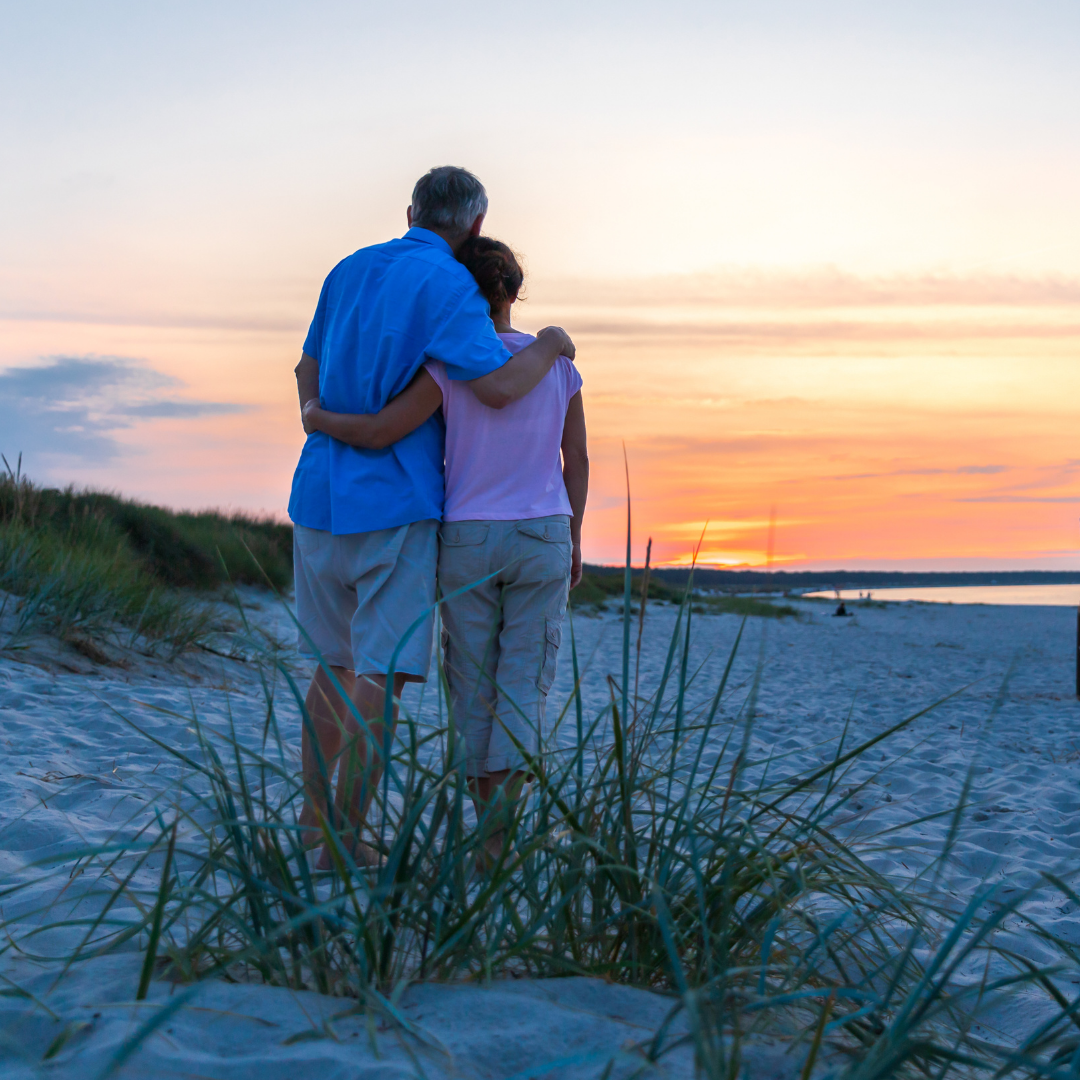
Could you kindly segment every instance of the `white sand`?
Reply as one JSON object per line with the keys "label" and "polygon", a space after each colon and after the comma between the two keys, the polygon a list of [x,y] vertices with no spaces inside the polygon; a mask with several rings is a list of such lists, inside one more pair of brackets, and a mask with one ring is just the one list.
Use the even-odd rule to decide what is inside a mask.
{"label": "white sand", "polygon": [[[722,710],[725,724],[739,716],[761,657],[764,665],[751,757],[781,756],[769,766],[770,778],[803,771],[832,757],[848,716],[850,745],[971,684],[853,766],[844,787],[872,780],[855,798],[845,831],[864,835],[956,805],[969,764],[976,762],[976,783],[951,867],[950,888],[962,897],[984,878],[1010,878],[1018,889],[1046,871],[1072,874],[1080,842],[1080,708],[1074,695],[1075,613],[1067,609],[918,606],[861,609],[850,619],[831,619],[827,605],[802,603],[803,620],[751,620]],[[647,1037],[664,1018],[670,999],[583,979],[501,983],[489,988],[426,985],[411,988],[399,1005],[416,1030],[412,1035],[376,1016],[323,1021],[349,1007],[345,1002],[261,987],[202,984],[134,1056],[121,1075],[236,1077],[392,1077],[417,1075],[409,1055],[417,1055],[427,1076],[503,1077],[571,1055],[595,1055],[551,1075],[597,1076],[598,1062]],[[142,823],[150,801],[169,795],[180,774],[176,762],[131,730],[122,715],[177,747],[195,745],[184,719],[193,710],[209,725],[224,725],[228,708],[242,738],[258,739],[264,719],[263,691],[251,666],[201,654],[182,668],[140,659],[129,670],[95,665],[76,652],[39,641],[23,653],[0,653],[0,879],[6,884],[36,877],[26,865],[105,841],[127,822]],[[7,954],[0,970],[42,1002],[0,996],[0,1073],[33,1077],[46,1049],[66,1023],[86,1023],[49,1065],[49,1075],[89,1077],[155,1008],[131,1005],[139,972],[136,955],[112,957],[82,966],[54,987],[55,966]],[[606,673],[620,674],[621,631],[615,615],[575,620],[581,664],[588,664],[587,707],[607,702]],[[872,861],[881,870],[908,878],[937,856],[948,821],[901,829]],[[713,616],[697,618],[693,663],[706,662],[692,693],[696,701],[711,696],[740,620]],[[656,606],[651,612],[640,684],[651,688],[662,663],[674,611]],[[1049,890],[1037,916],[1067,940],[1080,942],[1080,922],[1065,899]],[[51,878],[3,902],[4,918],[32,911],[56,896]],[[764,1046],[755,1051],[755,1075],[791,1075],[797,1063]],[[249,591],[252,615],[272,631],[287,637],[287,621]],[[553,701],[564,701],[571,682],[568,632]],[[1001,1027],[1017,1035],[1030,1021],[1021,1002]],[[1006,672],[1016,665],[993,725],[986,726]],[[152,1001],[174,1000],[180,989],[155,983]],[[668,1075],[690,1075],[685,1054],[669,1062]],[[572,711],[558,737],[565,746],[572,737]],[[1032,938],[1028,949],[1035,960],[1049,959]],[[283,723],[296,715],[284,704]]]}

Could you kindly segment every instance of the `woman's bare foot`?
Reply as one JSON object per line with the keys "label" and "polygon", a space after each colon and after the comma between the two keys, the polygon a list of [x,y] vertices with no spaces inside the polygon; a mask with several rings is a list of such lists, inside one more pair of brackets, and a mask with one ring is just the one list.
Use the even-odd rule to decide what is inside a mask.
{"label": "woman's bare foot", "polygon": [[327,818],[327,808],[324,802],[317,812],[311,801],[305,801],[298,819],[298,824],[300,828],[300,841],[303,848],[308,851],[322,842],[324,838],[323,825]]}
{"label": "woman's bare foot", "polygon": [[[374,847],[361,841],[351,843],[343,838],[342,842],[348,851],[351,847],[351,853],[354,861],[358,867],[378,868],[384,865],[387,860]],[[323,843],[316,865],[317,870],[329,870],[333,867],[334,863],[328,846]]]}

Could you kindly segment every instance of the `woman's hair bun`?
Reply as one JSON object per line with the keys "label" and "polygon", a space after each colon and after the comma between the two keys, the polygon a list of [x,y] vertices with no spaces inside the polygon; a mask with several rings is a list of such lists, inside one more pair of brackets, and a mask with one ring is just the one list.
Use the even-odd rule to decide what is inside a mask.
{"label": "woman's hair bun", "polygon": [[476,280],[482,294],[492,308],[500,306],[508,301],[517,299],[523,283],[524,275],[516,256],[506,244],[489,237],[471,236],[464,242],[456,257],[470,272]]}

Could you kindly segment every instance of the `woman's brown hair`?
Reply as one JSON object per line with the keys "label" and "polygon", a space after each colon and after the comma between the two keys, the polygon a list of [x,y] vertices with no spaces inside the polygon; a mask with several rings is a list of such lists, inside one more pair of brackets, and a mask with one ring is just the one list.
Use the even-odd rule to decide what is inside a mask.
{"label": "woman's brown hair", "polygon": [[524,274],[513,251],[504,243],[488,237],[470,236],[458,251],[457,258],[470,272],[476,280],[482,294],[493,309],[517,298],[523,284]]}

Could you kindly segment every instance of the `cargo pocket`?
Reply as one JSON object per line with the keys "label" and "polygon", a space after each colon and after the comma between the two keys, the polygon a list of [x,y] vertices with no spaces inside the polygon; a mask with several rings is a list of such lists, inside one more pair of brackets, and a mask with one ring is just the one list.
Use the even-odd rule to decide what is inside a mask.
{"label": "cargo pocket", "polygon": [[442,669],[448,689],[452,689],[454,681],[452,649],[449,630],[443,624],[440,629],[440,641]]}
{"label": "cargo pocket", "polygon": [[545,696],[553,684],[556,672],[558,652],[561,642],[561,620],[557,622],[548,618],[545,622],[545,634],[543,664],[537,682],[538,688]]}

